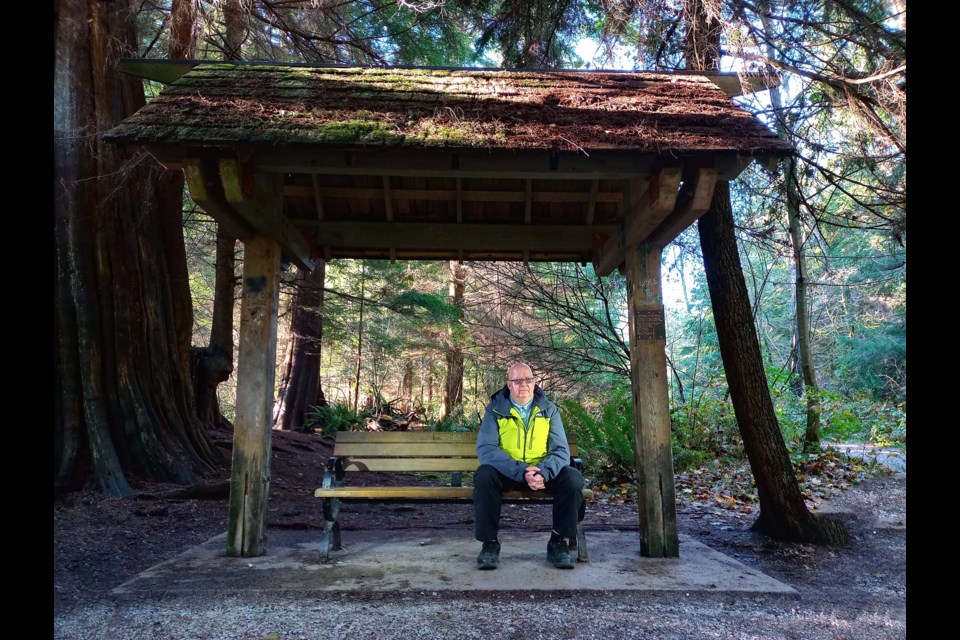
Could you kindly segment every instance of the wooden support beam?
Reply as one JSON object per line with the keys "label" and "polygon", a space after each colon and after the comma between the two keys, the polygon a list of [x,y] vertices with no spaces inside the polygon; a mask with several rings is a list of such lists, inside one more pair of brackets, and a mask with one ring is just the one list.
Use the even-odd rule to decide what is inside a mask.
{"label": "wooden support beam", "polygon": [[393,221],[393,206],[390,183],[390,177],[387,175],[383,175],[383,194],[386,216],[386,220],[389,222]]}
{"label": "wooden support beam", "polygon": [[274,240],[253,236],[244,242],[244,253],[236,399],[227,539],[227,555],[249,557],[262,555],[264,551],[270,476],[270,451],[275,370],[281,248]]}
{"label": "wooden support beam", "polygon": [[[263,170],[283,174],[310,173],[314,174],[453,178],[458,177],[508,179],[526,178],[552,180],[628,180],[651,175],[663,158],[657,153],[639,155],[635,152],[592,150],[590,158],[580,154],[561,154],[556,168],[550,168],[552,152],[520,151],[500,152],[458,152],[460,161],[452,167],[451,156],[434,149],[426,150],[400,149],[346,152],[335,150],[301,150],[285,149],[257,149],[251,158]],[[734,151],[721,151],[713,154],[713,166],[718,172],[718,181],[733,181],[753,160],[770,169],[783,154],[746,154]],[[170,169],[181,169],[185,159],[197,153],[190,145],[164,144],[146,144],[146,149],[160,162]]]}
{"label": "wooden support beam", "polygon": [[533,197],[532,192],[532,179],[525,179],[524,216],[524,224],[530,224],[531,221]]}
{"label": "wooden support beam", "polygon": [[[283,175],[256,170],[252,164],[243,164],[234,159],[220,159],[219,164],[219,172],[226,200],[233,209],[261,236],[274,240],[281,246],[284,256],[296,263],[300,267],[310,271],[314,268],[309,245],[306,240],[284,215],[282,209]],[[309,186],[310,195],[314,194],[313,188]]]}
{"label": "wooden support beam", "polygon": [[634,247],[639,246],[673,209],[678,194],[682,173],[681,168],[668,168],[651,177],[646,190],[646,199],[641,199],[638,203],[635,199],[630,202],[633,206],[625,209],[624,242],[625,247]]}
{"label": "wooden support beam", "polygon": [[677,525],[665,345],[665,322],[661,285],[661,250],[645,244],[637,248],[628,249],[625,256],[625,273],[627,281],[630,340],[631,381],[633,397],[636,454],[640,548],[641,555],[647,557],[680,557]]}
{"label": "wooden support beam", "polygon": [[588,254],[593,250],[595,233],[615,234],[616,227],[611,225],[587,227],[580,225],[538,225],[426,223],[311,222],[302,222],[304,228],[315,227],[318,244],[323,247],[362,249],[392,249],[456,250],[477,247],[490,251],[573,251]]}
{"label": "wooden support beam", "polygon": [[[417,177],[451,177],[561,179],[583,180],[596,178],[622,180],[649,174],[662,159],[657,153],[638,154],[633,151],[591,150],[590,157],[578,152],[557,152],[542,150],[462,150],[447,152],[437,149],[389,149],[353,150],[348,159],[342,151],[318,148],[302,150],[290,148],[265,149],[257,149],[256,158],[257,165],[277,173],[311,173],[337,175],[383,175]],[[178,149],[170,153],[163,156],[175,162]],[[172,145],[156,145],[161,152]]]}
{"label": "wooden support beam", "polygon": [[685,178],[683,186],[678,195],[674,209],[660,225],[650,234],[648,241],[651,245],[663,248],[707,211],[712,199],[717,180],[717,171],[713,169],[697,169]]}
{"label": "wooden support beam", "polygon": [[463,223],[463,199],[462,178],[458,176],[456,179],[456,219],[457,223]]}
{"label": "wooden support beam", "polygon": [[638,179],[630,181],[624,186],[622,207],[623,215],[623,226],[619,233],[610,237],[594,258],[595,271],[601,276],[608,275],[622,263],[626,252],[629,248],[639,246],[674,208],[682,173],[681,168],[665,168],[647,181]]}
{"label": "wooden support beam", "polygon": [[592,225],[594,220],[599,184],[599,180],[595,179],[591,181],[589,197],[586,209],[586,225]]}
{"label": "wooden support beam", "polygon": [[[623,201],[623,194],[619,192],[599,192],[591,196],[590,192],[578,191],[544,191],[532,192],[529,187],[522,191],[464,190],[458,185],[458,189],[389,189],[391,200],[456,201],[510,202],[527,203],[589,203],[592,197],[594,202],[618,203]],[[385,189],[365,187],[324,187],[324,197],[369,200],[378,200],[387,197]],[[313,187],[286,185],[283,191],[284,197],[310,197],[314,195]]]}
{"label": "wooden support beam", "polygon": [[323,198],[322,189],[317,174],[311,175],[313,188],[313,192],[318,220],[324,220],[325,216],[325,211],[323,203]]}
{"label": "wooden support beam", "polygon": [[254,235],[254,228],[244,219],[227,203],[219,176],[216,161],[193,158],[187,158],[183,163],[182,167],[188,189],[192,200],[219,223],[225,232],[241,240]]}

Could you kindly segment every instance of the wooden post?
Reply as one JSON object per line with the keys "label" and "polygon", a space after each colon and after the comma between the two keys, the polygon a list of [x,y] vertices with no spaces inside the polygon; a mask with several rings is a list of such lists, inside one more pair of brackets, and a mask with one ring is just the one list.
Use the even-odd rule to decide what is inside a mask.
{"label": "wooden post", "polygon": [[254,237],[245,241],[237,380],[237,389],[227,539],[227,555],[249,557],[262,555],[264,551],[270,472],[271,428],[275,375],[279,280],[281,249],[277,242],[261,237]]}
{"label": "wooden post", "polygon": [[647,244],[625,250],[625,273],[627,281],[629,305],[630,353],[638,482],[638,506],[641,555],[647,557],[680,557],[676,515],[675,488],[672,454],[665,344],[665,320],[661,284],[661,249]]}

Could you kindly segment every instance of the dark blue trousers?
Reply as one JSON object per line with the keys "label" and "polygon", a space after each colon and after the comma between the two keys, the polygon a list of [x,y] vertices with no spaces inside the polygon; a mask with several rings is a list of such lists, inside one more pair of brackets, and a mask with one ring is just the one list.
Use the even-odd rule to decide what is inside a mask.
{"label": "dark blue trousers", "polygon": [[[481,465],[474,474],[473,483],[474,487],[473,498],[475,510],[475,533],[477,541],[497,540],[503,495],[504,491],[528,489],[526,483],[516,481],[502,474],[490,465]],[[577,524],[584,516],[584,504],[582,494],[584,482],[583,476],[575,467],[567,466],[554,478],[547,482],[545,491],[553,497],[553,530],[569,540],[576,537]]]}

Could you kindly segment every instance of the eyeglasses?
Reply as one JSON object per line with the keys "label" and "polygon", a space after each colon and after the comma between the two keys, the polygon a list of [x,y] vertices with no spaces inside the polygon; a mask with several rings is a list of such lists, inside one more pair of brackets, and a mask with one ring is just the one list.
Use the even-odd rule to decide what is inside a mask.
{"label": "eyeglasses", "polygon": [[517,385],[525,384],[529,385],[534,383],[535,377],[526,377],[528,378],[523,378],[511,379],[507,381]]}

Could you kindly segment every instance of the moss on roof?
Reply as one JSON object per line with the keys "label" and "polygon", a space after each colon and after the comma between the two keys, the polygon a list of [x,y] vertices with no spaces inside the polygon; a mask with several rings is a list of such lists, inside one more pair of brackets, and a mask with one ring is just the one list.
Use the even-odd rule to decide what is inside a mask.
{"label": "moss on roof", "polygon": [[526,149],[615,149],[662,153],[712,151],[783,153],[791,148],[704,76],[643,72],[514,71],[446,69],[337,68],[223,63],[198,65],[166,88],[159,96],[108,134],[108,140],[149,144],[188,144],[194,146],[221,146],[239,143],[281,145],[391,146]]}

